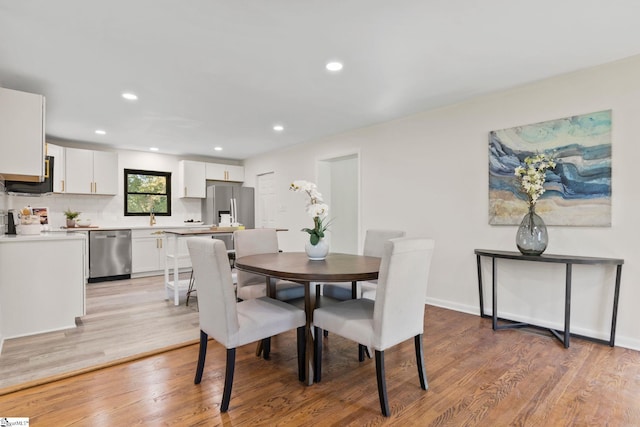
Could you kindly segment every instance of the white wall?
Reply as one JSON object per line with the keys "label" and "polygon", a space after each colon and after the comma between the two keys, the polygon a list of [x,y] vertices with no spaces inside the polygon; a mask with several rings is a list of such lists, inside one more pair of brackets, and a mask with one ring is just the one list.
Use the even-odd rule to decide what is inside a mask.
{"label": "white wall", "polygon": [[[640,288],[637,284],[640,278],[640,229],[636,226],[640,203],[637,187],[636,164],[640,154],[638,139],[640,132],[640,56],[607,65],[543,81],[440,109],[428,111],[406,118],[342,134],[249,159],[245,163],[246,185],[253,186],[256,174],[275,171],[278,202],[278,226],[290,229],[279,236],[281,248],[286,251],[301,250],[306,236],[297,230],[308,225],[308,218],[287,188],[294,179],[315,180],[315,160],[358,151],[361,157],[361,236],[367,228],[404,228],[409,235],[422,235],[435,238],[436,245],[428,293],[428,303],[478,314],[478,299],[475,248],[515,250],[516,226],[488,226],[488,131],[608,109],[613,109],[612,142],[613,146],[612,207],[612,226],[606,228],[584,227],[549,227],[550,239],[547,253],[624,258],[616,344],[640,350]],[[563,327],[564,265],[499,262],[499,315]],[[573,272],[572,331],[604,338],[609,332],[615,268],[575,266]],[[390,210],[400,221],[389,225]],[[490,280],[489,266],[485,265],[485,282]]]}

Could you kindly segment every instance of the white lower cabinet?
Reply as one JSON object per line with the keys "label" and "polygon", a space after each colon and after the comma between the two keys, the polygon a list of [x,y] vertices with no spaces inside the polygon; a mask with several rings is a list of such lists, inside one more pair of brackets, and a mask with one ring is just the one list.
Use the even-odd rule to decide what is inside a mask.
{"label": "white lower cabinet", "polygon": [[[167,252],[165,236],[165,229],[143,229],[139,230],[132,230],[132,274],[145,275],[159,274],[163,273],[165,266],[166,254],[174,252],[172,247]],[[191,264],[189,259],[179,259],[179,268],[189,268]],[[180,240],[178,249],[179,253],[187,253],[186,242]]]}

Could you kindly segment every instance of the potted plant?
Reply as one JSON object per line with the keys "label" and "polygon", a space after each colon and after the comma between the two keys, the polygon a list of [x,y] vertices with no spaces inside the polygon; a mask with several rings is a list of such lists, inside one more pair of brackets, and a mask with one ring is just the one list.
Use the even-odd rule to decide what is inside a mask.
{"label": "potted plant", "polygon": [[69,229],[76,226],[75,219],[79,216],[80,212],[70,210],[70,208],[68,208],[64,213],[64,214],[66,218],[66,225]]}

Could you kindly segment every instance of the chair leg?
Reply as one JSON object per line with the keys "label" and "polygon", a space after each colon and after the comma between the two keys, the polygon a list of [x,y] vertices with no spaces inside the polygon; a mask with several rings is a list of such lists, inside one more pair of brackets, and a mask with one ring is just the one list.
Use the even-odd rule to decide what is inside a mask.
{"label": "chair leg", "polygon": [[270,358],[270,347],[271,339],[272,338],[268,337],[262,340],[263,352],[263,356],[264,360],[269,360]]}
{"label": "chair leg", "polygon": [[225,380],[222,400],[220,410],[222,412],[227,412],[229,405],[233,382],[235,362],[235,348],[227,349]]}
{"label": "chair leg", "polygon": [[208,335],[201,330],[200,333],[200,339],[199,354],[197,366],[196,375],[194,380],[194,384],[199,384],[201,381],[203,373],[206,356],[207,347],[208,341]]}
{"label": "chair leg", "polygon": [[385,372],[384,363],[384,351],[375,350],[376,368],[377,382],[378,386],[378,390],[380,405],[382,414],[386,417],[390,416],[388,400],[386,388]]}
{"label": "chair leg", "polygon": [[365,352],[366,348],[364,345],[360,344],[358,344],[358,358],[359,362],[363,362],[365,359]]}
{"label": "chair leg", "polygon": [[423,346],[422,341],[422,334],[414,336],[416,357],[416,361],[421,388],[424,390],[428,390],[428,384],[424,366]]}
{"label": "chair leg", "polygon": [[323,336],[322,330],[318,327],[314,327],[315,334],[314,351],[314,382],[321,382],[321,371],[322,349],[322,334]]}
{"label": "chair leg", "polygon": [[189,304],[189,300],[191,293],[195,292],[194,288],[193,290],[194,284],[194,279],[193,270],[191,270],[188,289],[186,295],[186,306],[190,305]]}
{"label": "chair leg", "polygon": [[297,343],[298,365],[299,381],[305,382],[305,370],[304,363],[305,365],[306,347],[306,338],[305,327],[304,326],[297,328]]}

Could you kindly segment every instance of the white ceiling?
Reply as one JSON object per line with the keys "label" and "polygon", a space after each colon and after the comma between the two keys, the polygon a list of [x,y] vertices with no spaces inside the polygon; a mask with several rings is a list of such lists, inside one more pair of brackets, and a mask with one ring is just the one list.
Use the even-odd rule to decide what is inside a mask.
{"label": "white ceiling", "polygon": [[[0,86],[46,95],[47,103],[46,132],[49,137],[92,143],[103,143],[115,148],[145,150],[154,145],[165,153],[238,159],[411,114],[552,76],[640,54],[640,0],[241,0],[0,0]],[[344,71],[331,75],[323,66],[332,58],[344,61]],[[119,95],[130,90],[140,97],[136,103],[124,101]],[[271,127],[278,122],[286,126],[283,133],[275,133]],[[96,128],[108,131],[104,136],[95,135]],[[214,146],[224,147],[222,152],[213,151]]]}

